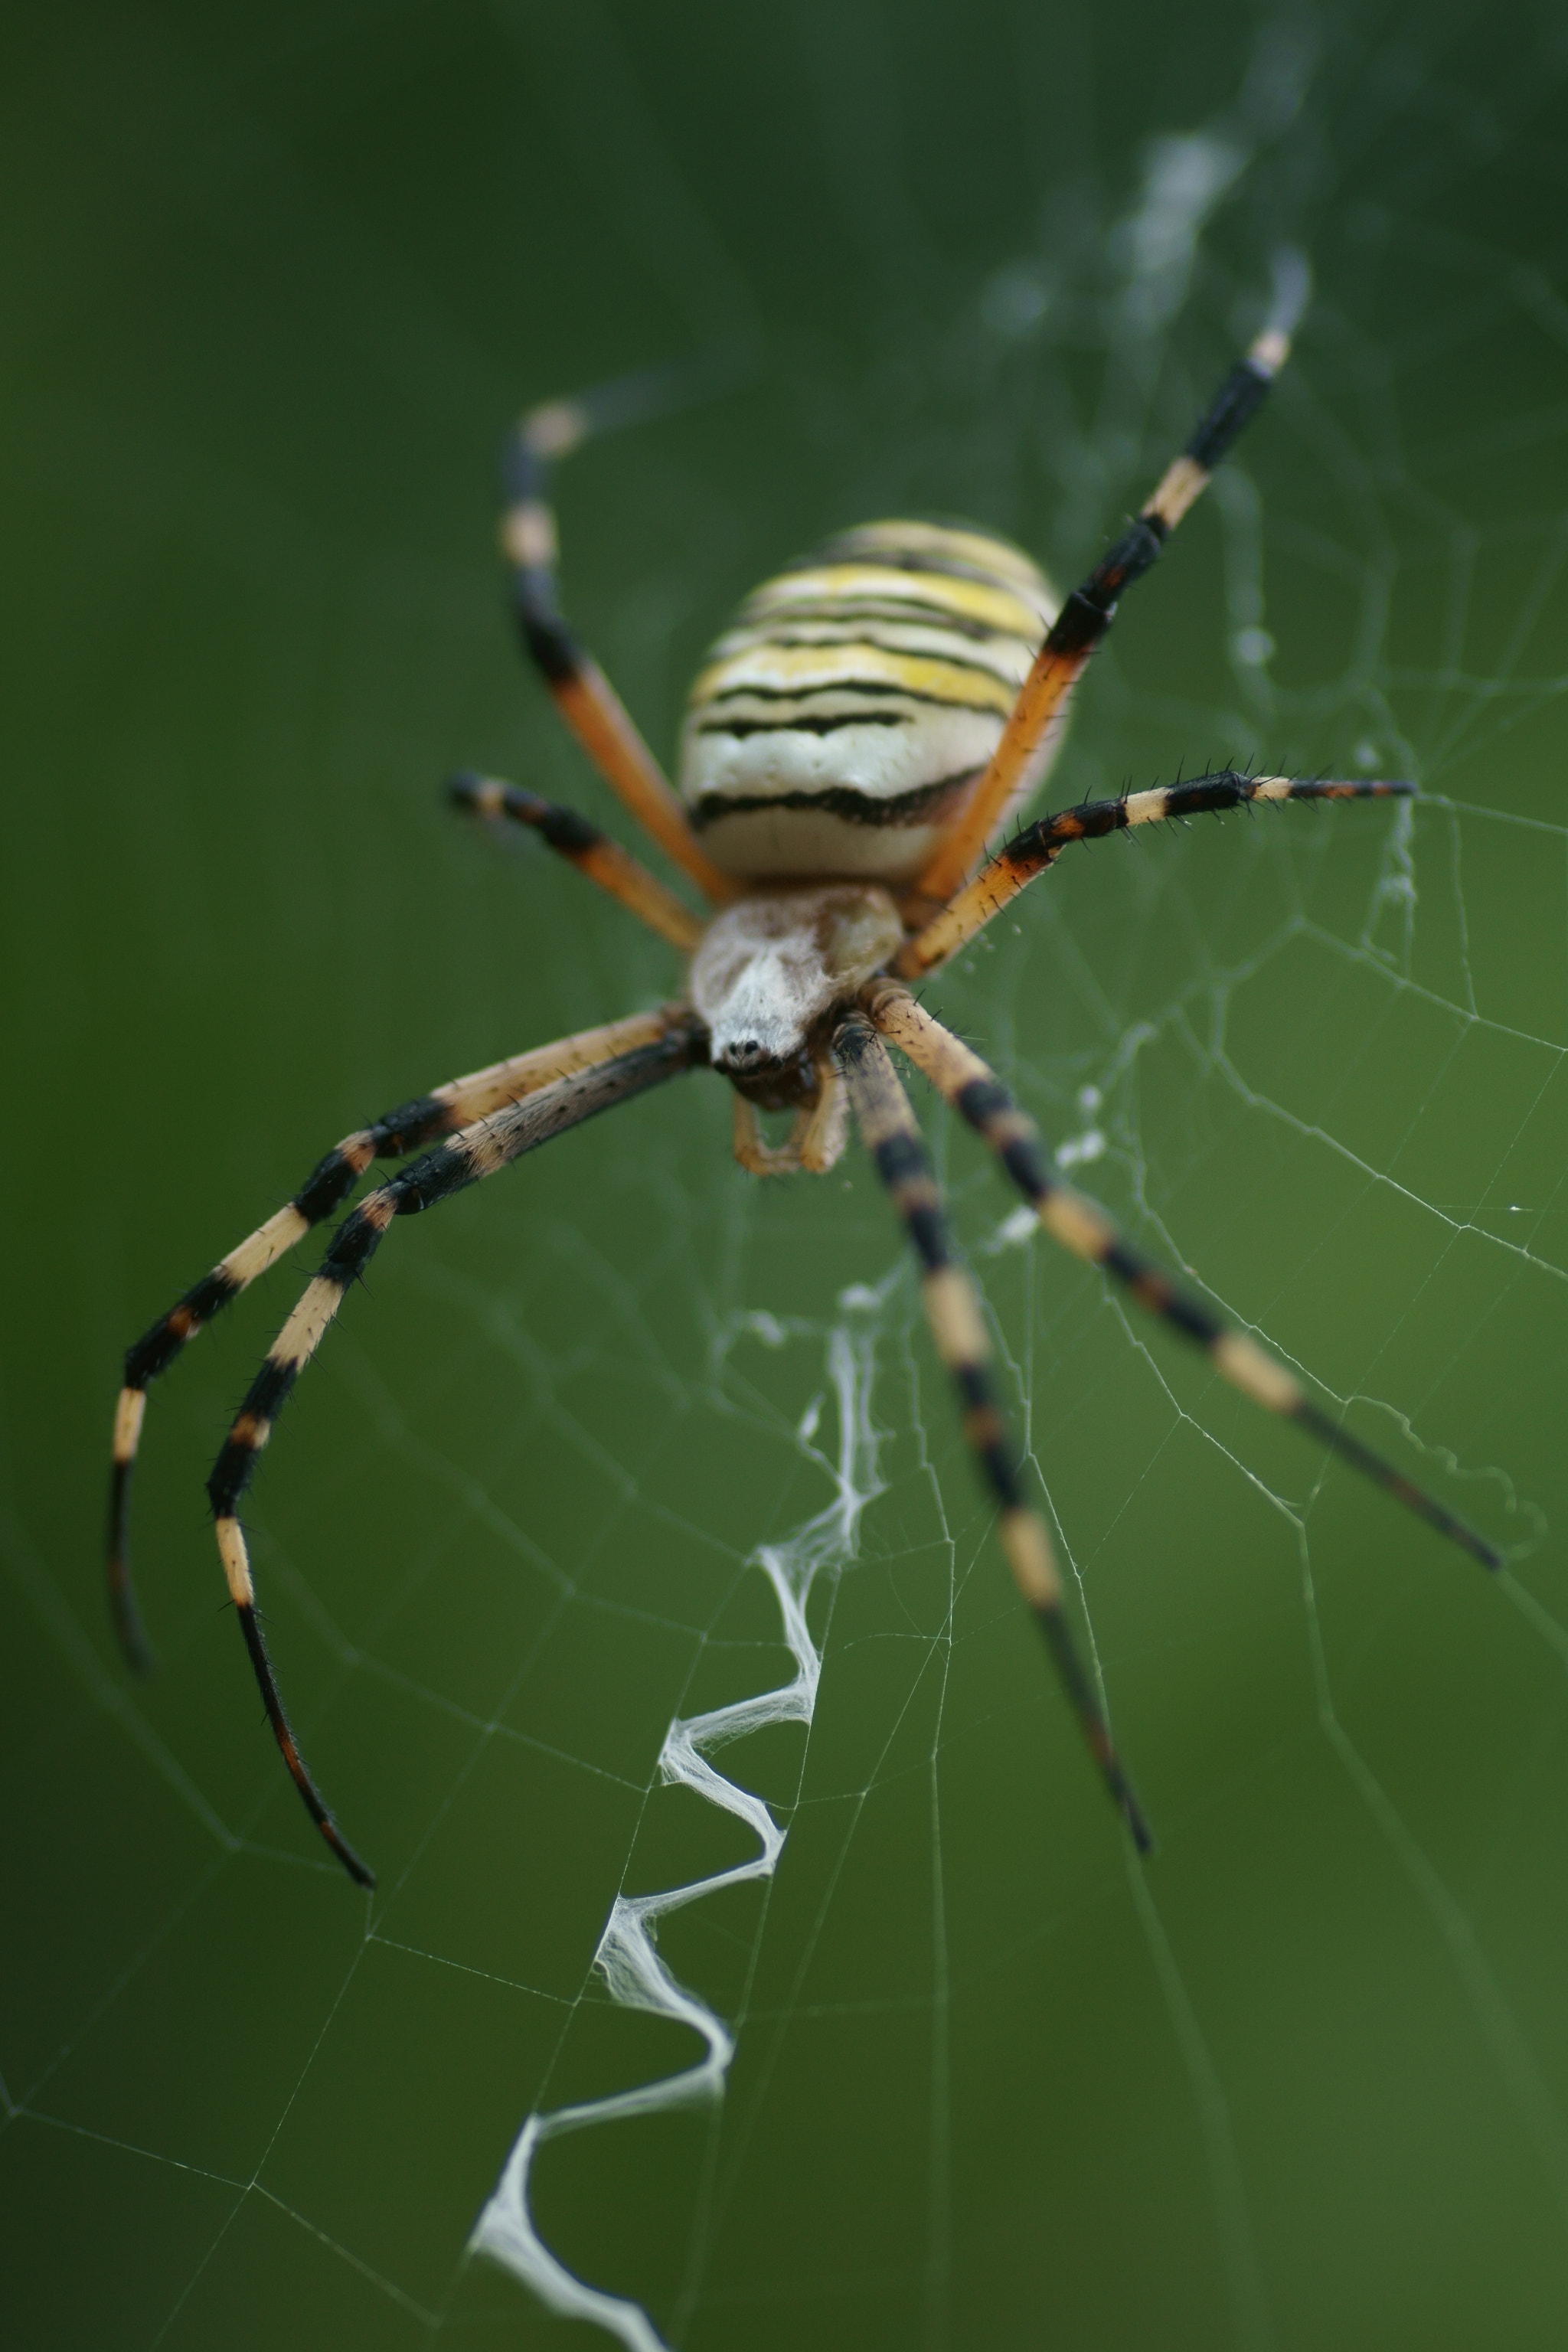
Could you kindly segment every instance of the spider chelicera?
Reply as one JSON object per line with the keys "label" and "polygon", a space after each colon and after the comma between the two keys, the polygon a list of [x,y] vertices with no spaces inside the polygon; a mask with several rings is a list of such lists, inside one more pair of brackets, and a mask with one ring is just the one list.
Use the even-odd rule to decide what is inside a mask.
{"label": "spider chelicera", "polygon": [[[1225,772],[1067,811],[1027,827],[966,880],[994,835],[1040,783],[1059,740],[1068,693],[1109,628],[1121,593],[1149,567],[1264,396],[1287,355],[1299,299],[1284,298],[1138,516],[1063,604],[1026,554],[987,532],[911,521],[885,521],[843,534],[758,588],[715,646],[691,692],[677,793],[557,607],[550,464],[637,406],[623,386],[533,410],[510,443],[503,541],[522,638],[569,727],[628,810],[709,902],[703,918],[583,817],[517,786],[468,775],[449,786],[462,808],[525,825],[689,959],[686,992],[674,1002],[503,1061],[406,1103],[333,1147],[291,1201],[223,1259],[129,1350],[114,1428],[109,1571],[117,1630],[133,1664],[151,1663],[126,1564],[127,1497],[149,1384],[214,1316],[344,1200],[372,1160],[432,1145],[351,1210],[247,1394],[207,1483],[224,1570],[272,1728],[304,1803],[333,1853],[362,1885],[374,1878],[342,1835],[299,1755],[260,1629],[238,1506],[279,1411],[395,1217],[427,1208],[585,1119],[687,1069],[717,1069],[734,1087],[735,1157],[752,1173],[825,1172],[842,1154],[850,1112],[917,1251],[931,1334],[962,1398],[964,1433],[996,1505],[1000,1542],[1108,1788],[1141,1849],[1150,1838],[1069,1629],[1046,1527],[1028,1501],[994,1390],[979,1302],[956,1256],[915,1117],[888,1049],[893,1045],[976,1129],[1055,1240],[1117,1278],[1256,1402],[1298,1423],[1491,1568],[1499,1558],[1476,1533],[1343,1430],[1251,1337],[1227,1326],[1122,1238],[1105,1212],[1058,1178],[1037,1132],[992,1070],[911,993],[1072,842],[1244,803],[1380,797],[1411,791],[1404,782],[1309,781]],[[763,1141],[758,1108],[795,1114],[782,1147]]]}

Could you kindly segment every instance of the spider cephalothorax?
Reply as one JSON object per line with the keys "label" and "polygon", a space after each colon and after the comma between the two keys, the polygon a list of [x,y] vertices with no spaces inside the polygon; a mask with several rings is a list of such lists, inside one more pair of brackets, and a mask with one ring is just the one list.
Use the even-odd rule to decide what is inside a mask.
{"label": "spider cephalothorax", "polygon": [[897,908],[889,894],[877,884],[834,881],[757,891],[720,912],[710,923],[689,966],[690,1000],[709,1029],[713,1066],[742,1084],[787,1071],[805,1055],[810,1035],[834,1006],[849,1002],[865,981],[889,962],[905,937]]}
{"label": "spider cephalothorax", "polygon": [[[1058,1180],[1037,1131],[988,1066],[914,998],[907,982],[936,971],[1071,842],[1191,813],[1254,802],[1384,796],[1409,786],[1221,774],[1070,810],[1030,826],[969,878],[989,839],[1043,779],[1058,740],[1067,694],[1110,625],[1120,593],[1148,567],[1261,399],[1284,358],[1301,289],[1283,285],[1275,312],[1140,514],[1061,607],[1034,563],[1002,539],[960,527],[893,520],[844,534],[756,590],[714,647],[692,690],[677,793],[556,605],[549,462],[638,404],[625,388],[533,411],[515,436],[504,540],[523,637],[566,721],[625,804],[715,910],[703,917],[586,820],[520,787],[463,775],[450,788],[463,807],[527,825],[689,960],[683,993],[663,1006],[513,1057],[419,1097],[333,1147],[294,1197],[198,1282],[130,1349],[114,1430],[110,1586],[122,1642],[135,1664],[149,1661],[125,1562],[126,1504],[148,1386],[201,1327],[348,1196],[374,1158],[420,1154],[351,1209],[247,1393],[208,1482],[220,1556],[274,1733],[310,1816],[353,1877],[374,1884],[310,1781],[287,1722],[260,1627],[238,1505],[282,1403],[395,1218],[435,1204],[586,1118],[687,1069],[716,1068],[735,1088],[735,1154],[758,1174],[831,1168],[843,1149],[850,1108],[917,1250],[931,1335],[963,1399],[965,1432],[995,1503],[1000,1540],[1110,1792],[1141,1847],[1148,1834],[1110,1741],[1102,1700],[1074,1647],[1045,1525],[1030,1504],[990,1378],[986,1330],[974,1292],[956,1259],[917,1123],[887,1048],[895,1045],[976,1130],[1057,1241],[1113,1276],[1258,1404],[1295,1421],[1491,1567],[1498,1559],[1479,1536],[1360,1444],[1247,1334],[1232,1329],[1123,1240],[1106,1213]],[[756,1109],[795,1112],[783,1146],[763,1143]]]}

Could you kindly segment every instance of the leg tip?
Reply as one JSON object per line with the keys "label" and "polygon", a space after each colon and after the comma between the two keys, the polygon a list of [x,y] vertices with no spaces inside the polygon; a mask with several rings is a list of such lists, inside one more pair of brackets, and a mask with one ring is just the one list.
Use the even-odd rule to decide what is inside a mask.
{"label": "leg tip", "polygon": [[376,1875],[340,1834],[331,1819],[322,1819],[318,1823],[324,1839],[331,1851],[353,1881],[367,1891],[374,1891],[377,1884]]}
{"label": "leg tip", "polygon": [[1135,1848],[1141,1859],[1148,1859],[1157,1852],[1156,1843],[1152,1831],[1136,1801],[1130,1794],[1123,1797],[1122,1811]]}
{"label": "leg tip", "polygon": [[148,1680],[157,1673],[159,1661],[157,1655],[142,1631],[139,1627],[133,1631],[121,1631],[120,1644],[123,1659],[129,1669],[141,1680]]}
{"label": "leg tip", "polygon": [[157,1657],[148,1637],[131,1591],[124,1559],[117,1554],[111,1554],[108,1565],[110,1611],[116,1636],[124,1664],[140,1678],[147,1678],[157,1669]]}

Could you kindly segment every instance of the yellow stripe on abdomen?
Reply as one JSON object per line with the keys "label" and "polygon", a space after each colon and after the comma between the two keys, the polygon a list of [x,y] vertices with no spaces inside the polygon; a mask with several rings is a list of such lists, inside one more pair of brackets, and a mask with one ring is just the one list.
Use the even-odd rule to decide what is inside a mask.
{"label": "yellow stripe on abdomen", "polygon": [[742,618],[777,617],[794,604],[806,603],[829,604],[869,600],[915,604],[939,621],[944,614],[993,631],[1037,642],[1045,625],[1040,616],[1044,600],[1027,601],[1013,588],[930,569],[870,564],[844,564],[808,568],[778,576],[753,592],[742,608]]}
{"label": "yellow stripe on abdomen", "polygon": [[783,646],[766,640],[714,664],[700,673],[692,688],[693,709],[749,692],[756,696],[784,695],[795,701],[818,694],[853,695],[858,688],[897,690],[914,701],[997,711],[1005,719],[1017,689],[984,668],[924,655],[903,653],[864,640],[819,646]]}

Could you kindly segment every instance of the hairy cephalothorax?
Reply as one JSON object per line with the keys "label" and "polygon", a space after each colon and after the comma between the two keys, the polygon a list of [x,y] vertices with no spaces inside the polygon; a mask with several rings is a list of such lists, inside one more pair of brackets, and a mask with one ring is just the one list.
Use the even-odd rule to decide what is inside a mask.
{"label": "hairy cephalothorax", "polygon": [[[982,1309],[954,1252],[930,1162],[889,1045],[921,1070],[981,1137],[1055,1240],[1113,1276],[1258,1404],[1291,1420],[1491,1568],[1499,1559],[1483,1539],[1341,1427],[1285,1368],[1127,1243],[1105,1212],[1059,1180],[1037,1132],[993,1071],[911,993],[1075,840],[1246,803],[1389,796],[1410,786],[1218,773],[1064,812],[1026,828],[985,863],[984,845],[1040,784],[1058,742],[1069,689],[1110,626],[1121,593],[1146,570],[1260,402],[1285,357],[1305,286],[1301,268],[1282,270],[1273,314],[1138,516],[1063,604],[1025,553],[979,529],[888,520],[842,534],[755,591],[714,647],[691,692],[677,793],[558,609],[549,464],[639,404],[626,386],[533,410],[514,436],[503,537],[521,635],[567,723],[628,810],[714,910],[702,916],[586,820],[518,786],[465,774],[449,787],[459,806],[529,827],[688,959],[684,992],[661,1007],[531,1050],[411,1100],[334,1146],[291,1200],[209,1272],[129,1350],[114,1430],[109,1582],[121,1639],[133,1664],[151,1662],[127,1570],[126,1508],[148,1386],[202,1326],[347,1198],[374,1159],[418,1154],[351,1208],[244,1400],[207,1484],[222,1563],[274,1734],[311,1818],[353,1878],[370,1886],[373,1874],[340,1833],[297,1751],[263,1638],[238,1506],[284,1400],[395,1217],[428,1208],[595,1114],[689,1069],[715,1069],[734,1087],[736,1158],[755,1174],[825,1171],[841,1156],[850,1113],[916,1248],[931,1336],[962,1401],[964,1432],[994,1502],[1001,1546],[1108,1787],[1140,1848],[1149,1834],[1111,1741],[1102,1696],[1070,1633],[1061,1581],[996,1399]],[[783,1143],[764,1141],[757,1111],[794,1113]]]}

